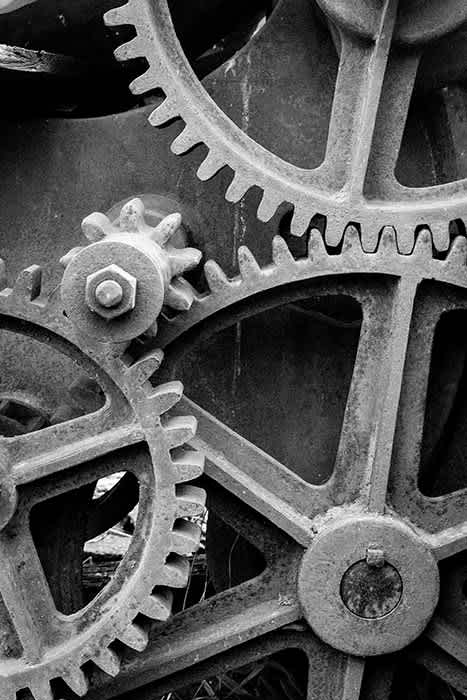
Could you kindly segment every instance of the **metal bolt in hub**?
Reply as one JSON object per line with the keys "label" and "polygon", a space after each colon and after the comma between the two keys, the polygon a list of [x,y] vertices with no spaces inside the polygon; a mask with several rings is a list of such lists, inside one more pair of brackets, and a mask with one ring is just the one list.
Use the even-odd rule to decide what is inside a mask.
{"label": "metal bolt in hub", "polygon": [[110,280],[105,280],[98,284],[95,290],[95,298],[100,305],[106,308],[113,308],[119,305],[123,298],[123,290],[121,286],[117,281],[109,279]]}

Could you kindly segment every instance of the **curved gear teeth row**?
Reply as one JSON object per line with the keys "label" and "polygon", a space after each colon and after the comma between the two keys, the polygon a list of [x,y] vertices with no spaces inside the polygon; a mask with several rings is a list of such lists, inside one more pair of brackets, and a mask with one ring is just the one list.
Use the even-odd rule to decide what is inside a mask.
{"label": "curved gear teeth row", "polygon": [[326,246],[321,232],[317,229],[310,229],[306,256],[295,259],[285,240],[279,236],[274,237],[272,243],[272,263],[261,268],[252,252],[245,246],[240,247],[237,254],[238,258],[239,276],[230,279],[216,262],[211,260],[206,262],[204,270],[209,292],[197,296],[190,312],[165,320],[165,324],[160,328],[159,342],[165,346],[200,321],[221,310],[258,292],[271,290],[276,287],[293,282],[305,281],[319,275],[351,273],[405,274],[409,265],[413,273],[421,278],[435,278],[467,285],[467,237],[460,235],[453,239],[446,255],[441,259],[433,256],[434,245],[430,229],[426,227],[420,229],[410,254],[403,254],[400,250],[395,228],[389,225],[383,228],[376,248],[370,252],[363,249],[361,232],[357,226],[347,225],[340,248],[334,251]]}
{"label": "curved gear teeth row", "polygon": [[[18,691],[29,689],[35,700],[55,700],[51,679],[60,677],[75,695],[82,697],[88,692],[89,686],[85,664],[92,662],[98,669],[111,676],[116,676],[120,669],[120,656],[112,647],[115,640],[136,651],[144,650],[149,640],[144,620],[166,621],[171,615],[174,588],[185,588],[189,579],[190,566],[188,558],[199,547],[201,528],[196,523],[186,519],[198,519],[204,515],[206,495],[204,490],[188,483],[202,475],[204,468],[204,456],[187,445],[195,436],[198,421],[192,416],[167,416],[167,412],[180,401],[184,386],[178,381],[171,381],[154,387],[149,380],[158,370],[163,359],[163,352],[157,347],[135,361],[127,354],[128,343],[113,346],[109,359],[101,353],[101,349],[81,347],[84,352],[90,351],[92,357],[108,371],[112,368],[118,372],[119,384],[126,389],[133,402],[143,405],[147,414],[159,421],[166,443],[174,488],[173,524],[167,539],[168,553],[157,577],[157,584],[148,595],[143,596],[129,621],[120,623],[112,632],[113,638],[99,648],[91,650],[81,649],[72,664],[68,659],[27,678],[27,683],[21,676],[21,685],[15,685],[20,679],[2,689],[4,700],[16,700]],[[0,258],[0,313],[39,324],[74,343],[78,343],[71,322],[63,315],[60,295],[48,297],[41,295],[42,272],[40,267],[33,265],[20,272],[12,287],[7,286],[6,265]],[[78,394],[77,401],[81,402],[83,392],[91,394],[95,402],[94,380],[80,385],[71,390]]]}
{"label": "curved gear teeth row", "polygon": [[[177,155],[182,155],[199,144],[205,144],[208,153],[196,172],[201,180],[208,180],[227,165],[233,170],[233,178],[225,193],[226,201],[239,202],[253,185],[264,191],[257,212],[258,218],[265,223],[272,218],[283,203],[293,207],[290,227],[292,235],[301,236],[305,233],[316,215],[324,216],[326,220],[325,239],[328,246],[335,247],[341,245],[344,230],[352,217],[347,213],[340,213],[331,203],[323,205],[313,201],[314,197],[312,193],[303,200],[294,190],[284,193],[279,183],[280,175],[272,174],[277,181],[272,183],[260,168],[251,166],[247,156],[236,154],[234,146],[223,155],[224,147],[219,138],[220,128],[213,123],[216,116],[212,115],[212,129],[208,132],[197,116],[196,110],[188,101],[189,90],[182,83],[183,79],[192,80],[184,73],[185,67],[176,65],[167,58],[165,45],[160,47],[157,37],[151,36],[151,25],[157,21],[149,4],[140,0],[130,0],[127,4],[107,12],[104,17],[106,24],[110,26],[132,25],[136,31],[136,37],[115,50],[116,59],[124,61],[144,57],[149,65],[147,71],[131,83],[130,88],[136,95],[161,88],[165,95],[165,100],[151,113],[149,123],[158,128],[175,119],[183,119],[184,127],[172,143],[171,150]],[[429,225],[426,221],[418,221],[415,214],[404,224],[404,215],[396,222],[401,253],[410,253],[419,225]],[[444,252],[450,245],[450,221],[434,220],[429,222],[435,248]],[[365,249],[370,250],[376,247],[379,230],[367,227],[365,213],[362,220],[357,219],[362,226],[362,239]],[[376,218],[380,219],[379,228],[386,223],[382,211]],[[198,88],[192,84],[196,100],[199,96]],[[368,220],[375,221],[374,212]]]}

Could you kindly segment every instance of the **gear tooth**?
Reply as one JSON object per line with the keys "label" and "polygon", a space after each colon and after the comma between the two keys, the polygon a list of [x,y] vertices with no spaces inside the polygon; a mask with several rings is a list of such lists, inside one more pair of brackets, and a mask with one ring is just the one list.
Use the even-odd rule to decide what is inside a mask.
{"label": "gear tooth", "polygon": [[327,252],[321,231],[316,228],[312,228],[310,232],[308,243],[308,257],[312,260],[319,260],[327,256]]}
{"label": "gear tooth", "polygon": [[197,249],[188,247],[181,249],[177,249],[169,254],[172,275],[175,276],[181,275],[188,271],[197,267],[202,257],[202,252]]}
{"label": "gear tooth", "polygon": [[148,634],[141,626],[136,624],[133,622],[125,631],[118,634],[118,639],[128,647],[136,651],[142,651],[146,648],[148,641]]}
{"label": "gear tooth", "polygon": [[285,240],[281,236],[277,235],[273,238],[272,245],[272,254],[273,262],[278,266],[286,266],[294,263],[295,262],[292,254]]}
{"label": "gear tooth", "polygon": [[433,247],[432,232],[428,227],[424,227],[418,232],[413,250],[411,255],[412,259],[427,260],[431,260],[433,256]]}
{"label": "gear tooth", "polygon": [[137,77],[130,83],[129,87],[131,92],[136,95],[140,95],[146,93],[159,87],[158,79],[156,74],[152,67],[149,67],[144,73]]}
{"label": "gear tooth", "polygon": [[185,280],[181,277],[175,277],[172,281],[167,289],[166,289],[164,297],[164,303],[177,311],[188,311],[192,306],[195,296],[192,286]]}
{"label": "gear tooth", "polygon": [[197,427],[197,420],[192,416],[176,416],[168,419],[164,426],[169,444],[169,449],[180,447],[191,440],[195,436]]}
{"label": "gear tooth", "polygon": [[205,263],[204,270],[207,283],[211,292],[215,293],[223,290],[229,286],[229,282],[221,267],[214,261],[210,260]]}
{"label": "gear tooth", "polygon": [[248,182],[239,175],[235,174],[231,182],[226,191],[225,196],[226,200],[230,202],[235,203],[241,200],[251,186]]}
{"label": "gear tooth", "polygon": [[171,547],[172,551],[179,555],[188,556],[192,555],[197,550],[199,546],[201,535],[201,528],[196,524],[186,520],[181,520],[176,522],[171,535],[172,542]]}
{"label": "gear tooth", "polygon": [[153,111],[149,117],[149,123],[153,126],[160,126],[180,116],[179,114],[177,102],[166,96],[166,99]]}
{"label": "gear tooth", "polygon": [[[182,225],[182,216],[179,212],[175,212],[164,217],[156,227],[150,232],[150,238],[162,247],[164,247],[181,227]],[[186,249],[176,249],[181,251]]]}
{"label": "gear tooth", "polygon": [[342,253],[350,253],[354,252],[361,253],[362,251],[362,246],[359,232],[356,226],[350,223],[346,228],[344,233]]}
{"label": "gear tooth", "polygon": [[124,5],[120,7],[114,8],[108,11],[104,15],[104,21],[106,25],[110,27],[115,26],[121,26],[127,24],[132,24],[131,4],[129,2]]}
{"label": "gear tooth", "polygon": [[332,247],[336,247],[341,243],[346,223],[345,221],[337,217],[327,216],[326,218],[325,241],[328,246]]}
{"label": "gear tooth", "polygon": [[383,253],[387,255],[394,255],[398,254],[398,250],[396,233],[394,227],[390,226],[386,226],[382,229],[378,247],[376,253]]}
{"label": "gear tooth", "polygon": [[183,384],[179,381],[172,381],[158,386],[150,395],[150,400],[152,404],[152,409],[157,415],[161,415],[175,406],[180,400],[183,394]]}
{"label": "gear tooth", "polygon": [[168,558],[160,574],[163,584],[172,588],[184,588],[188,581],[190,570],[190,565],[188,559],[176,554],[171,554]]}
{"label": "gear tooth", "polygon": [[1,258],[0,259],[0,291],[1,291],[6,288],[7,288],[7,269],[5,261]]}
{"label": "gear tooth", "polygon": [[177,510],[177,517],[181,518],[188,517],[196,517],[202,515],[205,509],[206,498],[206,494],[204,490],[190,484],[184,484],[176,486]]}
{"label": "gear tooth", "polygon": [[149,352],[144,355],[127,370],[131,378],[131,382],[137,385],[141,385],[151,377],[160,367],[162,363],[164,355],[163,351],[160,349],[156,349]]}
{"label": "gear tooth", "polygon": [[87,679],[83,671],[79,668],[67,670],[63,675],[63,679],[65,682],[74,693],[80,697],[82,697],[88,692],[89,688],[89,684]]}
{"label": "gear tooth", "polygon": [[467,263],[467,238],[459,234],[454,240],[444,264],[447,266],[452,267],[457,269],[466,267]]}
{"label": "gear tooth", "polygon": [[290,227],[291,234],[297,237],[301,237],[307,229],[310,223],[311,217],[309,213],[305,208],[295,207],[292,218],[291,222]]}
{"label": "gear tooth", "polygon": [[114,50],[114,55],[117,60],[121,61],[125,61],[137,58],[143,57],[145,54],[145,49],[141,39],[138,35],[126,43],[121,45]]}
{"label": "gear tooth", "polygon": [[216,154],[210,151],[204,160],[199,167],[197,171],[197,175],[200,180],[204,181],[208,180],[218,173],[225,165],[225,160]]}
{"label": "gear tooth", "polygon": [[450,241],[449,226],[449,222],[430,222],[429,228],[431,232],[433,244],[434,248],[440,252],[445,251],[449,248]]}
{"label": "gear tooth", "polygon": [[264,191],[263,195],[257,211],[257,215],[260,221],[264,222],[268,222],[273,217],[276,212],[278,207],[281,203],[281,199],[274,194]]}
{"label": "gear tooth", "polygon": [[360,234],[362,251],[366,253],[374,253],[377,249],[378,245],[378,241],[379,231],[377,227],[360,224]]}
{"label": "gear tooth", "polygon": [[202,139],[191,129],[187,125],[183,130],[175,139],[170,146],[171,150],[174,154],[179,155],[185,153],[198,144],[202,142]]}
{"label": "gear tooth", "polygon": [[108,235],[114,232],[114,228],[111,222],[107,216],[99,212],[94,212],[83,219],[81,226],[82,231],[85,237],[92,243],[102,240]]}
{"label": "gear tooth", "polygon": [[258,278],[261,272],[260,268],[253,254],[247,246],[240,246],[237,253],[240,272],[243,279],[245,280]]}
{"label": "gear tooth", "polygon": [[119,230],[126,233],[146,233],[148,228],[148,227],[145,221],[145,206],[141,198],[135,197],[124,204],[119,215]]}
{"label": "gear tooth", "polygon": [[54,700],[53,694],[49,680],[42,678],[35,678],[33,682],[30,683],[29,688],[35,700]]}
{"label": "gear tooth", "polygon": [[205,460],[204,456],[200,451],[181,448],[179,448],[172,453],[172,461],[177,473],[177,482],[183,482],[190,481],[199,477],[203,473]]}
{"label": "gear tooth", "polygon": [[172,591],[168,589],[162,588],[155,592],[145,601],[141,607],[140,613],[152,620],[165,621],[170,617],[172,613],[173,595]]}
{"label": "gear tooth", "polygon": [[395,227],[396,245],[396,250],[399,254],[408,255],[412,253],[415,243],[415,230],[410,222],[405,224],[400,223]]}
{"label": "gear tooth", "polygon": [[13,291],[14,295],[29,301],[32,301],[38,297],[41,291],[42,269],[37,265],[33,265],[20,272],[14,285]]}
{"label": "gear tooth", "polygon": [[108,648],[103,648],[92,658],[97,667],[110,676],[114,677],[118,675],[120,671],[120,660],[116,652]]}

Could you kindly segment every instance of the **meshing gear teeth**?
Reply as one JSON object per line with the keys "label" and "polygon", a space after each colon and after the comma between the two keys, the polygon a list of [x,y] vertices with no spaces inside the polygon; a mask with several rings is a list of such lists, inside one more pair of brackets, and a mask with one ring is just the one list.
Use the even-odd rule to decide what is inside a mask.
{"label": "meshing gear teeth", "polygon": [[[32,665],[25,656],[0,662],[0,696],[5,700],[15,700],[18,691],[29,689],[35,700],[56,700],[51,680],[59,678],[80,698],[88,692],[89,661],[110,676],[118,675],[121,660],[114,646],[115,640],[136,651],[144,650],[148,640],[146,620],[165,621],[171,614],[173,589],[187,586],[190,565],[186,557],[198,549],[200,528],[183,518],[196,516],[204,511],[205,491],[186,482],[201,475],[203,468],[203,456],[185,446],[196,433],[196,420],[189,416],[166,417],[166,413],[181,399],[183,388],[180,382],[174,381],[156,387],[148,381],[160,365],[164,354],[159,350],[154,350],[133,363],[122,344],[105,349],[82,342],[69,319],[64,316],[58,294],[47,297],[41,293],[41,269],[34,265],[20,273],[13,287],[6,287],[5,264],[0,260],[1,283],[0,294],[0,323],[14,331],[38,337],[62,350],[67,347],[80,356],[99,383],[103,382],[111,406],[115,400],[125,416],[127,433],[131,435],[130,442],[146,441],[150,456],[138,475],[140,492],[139,513],[133,540],[116,576],[91,603],[68,619],[57,613],[57,637],[46,640]],[[72,428],[67,432],[63,427],[71,423],[63,423],[41,431],[46,444],[48,435],[57,442],[57,435],[72,435]],[[10,455],[10,473],[15,474],[14,458]],[[95,421],[104,415],[101,410],[91,415]],[[58,455],[45,449],[45,458]],[[8,454],[8,446],[4,440],[0,440]],[[73,424],[87,419],[81,415]]]}
{"label": "meshing gear teeth", "polygon": [[435,279],[462,286],[467,286],[467,239],[460,235],[454,239],[446,256],[440,259],[433,256],[433,242],[430,232],[426,229],[422,230],[416,239],[413,251],[410,255],[401,254],[398,248],[395,228],[387,226],[383,230],[377,249],[370,253],[363,250],[360,233],[355,226],[349,225],[346,230],[339,253],[329,252],[319,230],[312,230],[309,239],[307,256],[300,258],[294,258],[285,240],[279,236],[274,237],[272,244],[272,263],[261,268],[248,247],[241,246],[238,251],[238,263],[240,275],[230,280],[215,261],[207,261],[204,270],[209,291],[203,294],[194,292],[195,299],[190,311],[161,322],[158,341],[164,348],[175,339],[202,321],[218,312],[261,292],[271,291],[280,286],[325,276],[359,273],[403,276],[409,274],[416,279]]}
{"label": "meshing gear teeth", "polygon": [[432,187],[424,200],[415,198],[412,207],[404,191],[402,207],[391,200],[383,206],[364,200],[355,204],[345,199],[345,188],[330,193],[314,176],[314,171],[301,169],[285,162],[250,138],[215,104],[195,75],[181,48],[173,26],[167,0],[130,0],[126,4],[107,12],[104,19],[108,26],[132,25],[136,31],[136,37],[115,51],[116,59],[124,61],[144,57],[149,66],[145,73],[131,83],[130,88],[135,95],[161,89],[166,97],[148,118],[152,126],[160,127],[177,118],[184,120],[185,127],[172,143],[171,150],[178,156],[203,143],[208,151],[196,174],[202,180],[209,180],[227,165],[235,173],[226,193],[226,200],[237,203],[254,185],[264,191],[256,213],[261,221],[268,222],[283,203],[293,208],[290,230],[293,235],[302,236],[317,215],[324,218],[324,236],[328,246],[339,246],[348,222],[357,222],[366,248],[374,248],[383,228],[389,224],[396,226],[399,245],[404,253],[410,253],[421,226],[430,230],[435,248],[441,252],[449,248],[452,229],[459,232],[463,229],[467,202],[465,182],[454,189],[452,198],[442,187],[436,197]]}

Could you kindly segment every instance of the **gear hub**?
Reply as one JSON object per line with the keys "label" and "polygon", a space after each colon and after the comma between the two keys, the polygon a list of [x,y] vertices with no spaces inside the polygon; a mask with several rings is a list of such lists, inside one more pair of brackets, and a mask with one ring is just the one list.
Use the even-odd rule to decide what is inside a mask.
{"label": "gear hub", "polygon": [[[324,523],[304,556],[299,576],[299,598],[307,620],[317,635],[335,648],[352,655],[368,656],[394,652],[403,648],[420,635],[430,619],[438,602],[439,590],[439,571],[433,554],[409,527],[393,517],[364,514],[348,516],[344,514]],[[381,567],[368,562],[368,549],[372,542],[381,543],[385,553],[385,561]]]}

